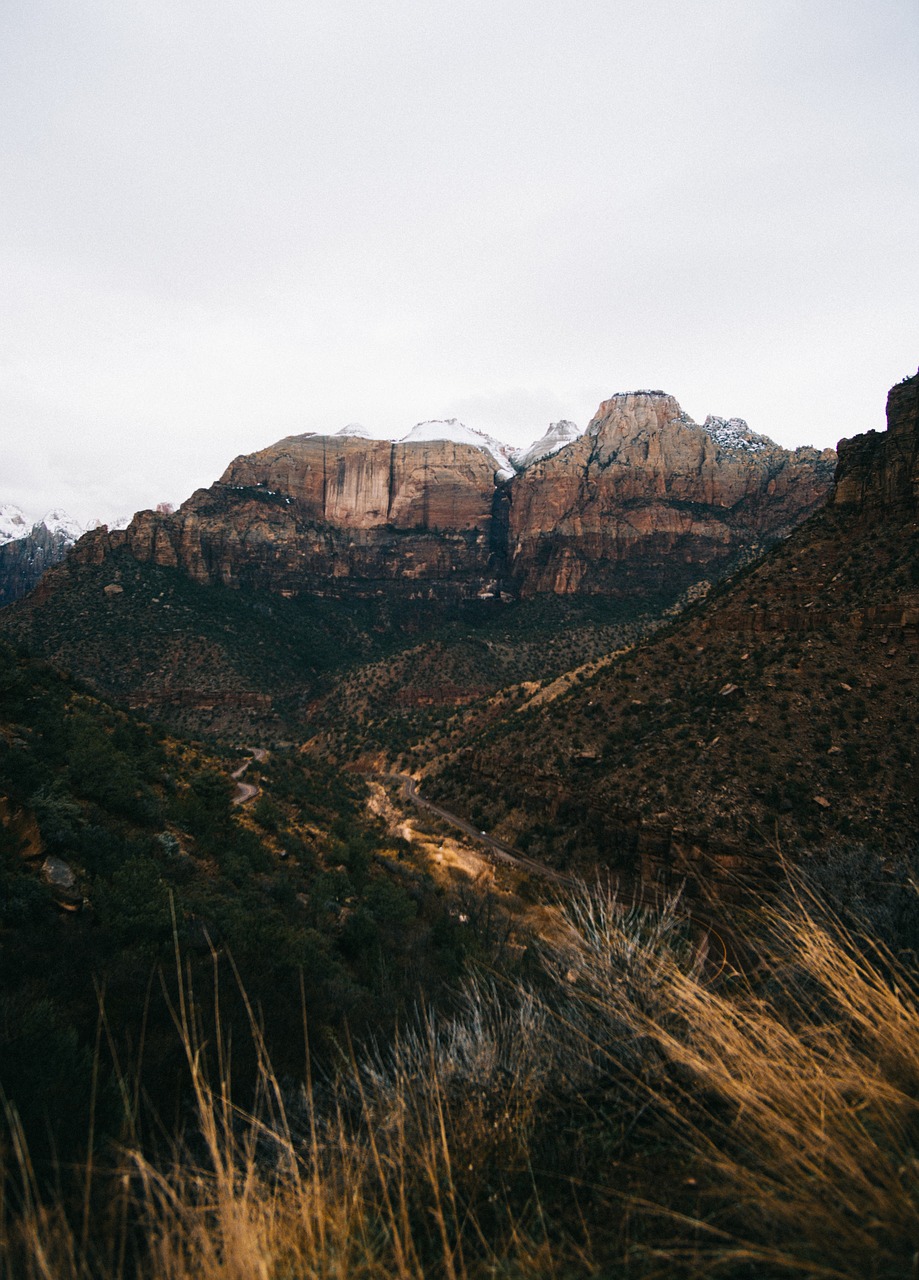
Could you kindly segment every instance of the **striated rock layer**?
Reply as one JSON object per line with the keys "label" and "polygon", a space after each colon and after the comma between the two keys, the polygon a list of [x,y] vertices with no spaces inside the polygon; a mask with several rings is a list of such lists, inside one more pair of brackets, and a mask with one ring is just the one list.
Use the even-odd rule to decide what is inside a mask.
{"label": "striated rock layer", "polygon": [[98,531],[80,540],[73,563],[100,563],[111,550],[126,547],[137,560],[180,567],[196,581],[280,592],[372,597],[381,595],[445,600],[580,593],[626,594],[698,578],[786,534],[826,499],[836,455],[805,448],[790,452],[749,431],[741,420],[710,419],[701,427],[689,420],[674,399],[658,391],[619,395],[604,403],[585,434],[512,476],[488,449],[460,439],[411,439],[391,444],[354,435],[289,437],[268,449],[236,459],[212,488],[198,491],[174,514],[139,513],[125,532]]}
{"label": "striated rock layer", "polygon": [[704,566],[724,561],[742,549],[754,550],[787,533],[825,500],[832,480],[835,453],[805,448],[790,452],[749,431],[739,419],[727,423],[711,418],[700,428],[683,413],[675,399],[658,391],[618,395],[603,403],[584,436],[518,477],[511,491],[509,520],[510,568],[524,595],[540,592],[613,591],[624,589],[635,576],[665,578],[682,565]]}

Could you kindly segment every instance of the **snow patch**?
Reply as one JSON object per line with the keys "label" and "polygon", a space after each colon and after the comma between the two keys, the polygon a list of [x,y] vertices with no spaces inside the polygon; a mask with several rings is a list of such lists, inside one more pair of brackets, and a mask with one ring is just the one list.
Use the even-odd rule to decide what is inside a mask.
{"label": "snow patch", "polygon": [[489,454],[496,463],[497,479],[508,479],[513,476],[514,470],[511,459],[511,450],[498,440],[479,431],[468,427],[455,418],[443,420],[430,420],[418,424],[398,442],[407,444],[435,441],[449,441],[455,443],[470,445]]}
{"label": "snow patch", "polygon": [[710,414],[705,420],[702,428],[720,447],[748,452],[757,452],[776,447],[772,440],[751,430],[745,420],[738,418],[725,419]]}
{"label": "snow patch", "polygon": [[374,439],[372,435],[361,423],[353,422],[348,424],[339,430],[336,435],[340,437],[366,439]]}
{"label": "snow patch", "polygon": [[534,463],[549,457],[556,453],[581,436],[584,432],[574,423],[567,420],[561,420],[550,425],[542,437],[528,446],[514,451],[511,455],[511,461],[517,470],[522,470]]}
{"label": "snow patch", "polygon": [[86,527],[86,532],[106,527],[109,532],[127,529],[133,519],[133,515],[121,515],[115,518],[97,519],[91,521]]}
{"label": "snow patch", "polygon": [[0,545],[27,537],[31,534],[34,528],[44,526],[49,533],[69,545],[76,541],[91,526],[85,525],[61,509],[53,509],[40,517],[28,514],[13,503],[0,504]]}
{"label": "snow patch", "polygon": [[86,526],[61,509],[53,509],[45,514],[41,521],[52,535],[59,535],[64,541],[72,543],[79,539],[86,530]]}
{"label": "snow patch", "polygon": [[29,534],[33,523],[18,506],[12,503],[2,503],[0,507],[0,545],[25,537]]}

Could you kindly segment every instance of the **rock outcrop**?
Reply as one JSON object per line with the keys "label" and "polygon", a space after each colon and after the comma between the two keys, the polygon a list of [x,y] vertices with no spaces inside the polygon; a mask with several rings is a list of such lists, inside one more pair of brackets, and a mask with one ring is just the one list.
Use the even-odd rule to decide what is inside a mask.
{"label": "rock outcrop", "polygon": [[35,587],[45,570],[63,560],[67,552],[74,544],[75,537],[68,529],[42,521],[34,524],[28,532],[20,534],[0,545],[0,607],[22,597]]}
{"label": "rock outcrop", "polygon": [[549,593],[632,594],[713,574],[737,558],[784,536],[826,498],[836,455],[805,448],[790,452],[749,431],[741,420],[710,419],[701,427],[690,421],[670,395],[643,392],[615,397],[604,403],[583,437],[571,423],[555,424],[540,443],[548,454],[515,474],[501,445],[454,422],[422,424],[398,443],[368,439],[350,428],[336,436],[300,435],[232,462],[217,484],[195,493],[175,514],[140,513],[124,533],[98,532],[83,539],[74,552],[74,562],[97,563],[112,549],[125,545],[138,560],[179,567],[199,582],[268,589],[279,593],[464,600]]}
{"label": "rock outcrop", "polygon": [[690,421],[674,398],[659,391],[618,395],[603,403],[584,436],[516,478],[511,491],[509,519],[509,566],[522,594],[625,591],[638,584],[664,581],[688,567],[716,566],[743,551],[754,551],[783,536],[824,501],[832,481],[835,453],[804,448],[790,452],[751,432],[741,420],[708,419],[702,428]]}
{"label": "rock outcrop", "polygon": [[919,372],[912,377],[905,379],[890,390],[887,403],[888,430],[883,433],[873,431],[839,442],[839,461],[832,504],[844,508],[854,508],[866,514],[887,518],[892,510],[914,514],[919,508]]}

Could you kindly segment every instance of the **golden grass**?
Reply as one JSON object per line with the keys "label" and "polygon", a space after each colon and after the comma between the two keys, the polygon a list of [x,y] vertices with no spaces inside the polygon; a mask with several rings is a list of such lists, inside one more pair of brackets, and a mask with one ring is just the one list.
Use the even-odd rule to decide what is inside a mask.
{"label": "golden grass", "polygon": [[[470,983],[450,1018],[427,1010],[391,1044],[350,1053],[334,1080],[282,1091],[252,1018],[261,1064],[257,1103],[244,1115],[231,1103],[229,1050],[214,1026],[218,1080],[207,1079],[204,1031],[187,983],[175,1011],[195,1105],[194,1135],[157,1163],[129,1144],[106,1183],[104,1208],[87,1186],[83,1213],[40,1193],[11,1107],[5,1159],[15,1169],[0,1207],[0,1272],[6,1280],[313,1280],[605,1276],[815,1276],[878,1280],[919,1274],[919,1018],[914,980],[880,947],[827,926],[802,899],[793,911],[766,913],[757,979],[727,973],[712,983],[677,901],[656,910],[625,910],[607,892],[584,892],[568,904],[569,933],[563,945],[545,949],[545,979],[530,988],[481,978]],[[586,1132],[591,1140],[590,1185],[564,1154]],[[655,1147],[641,1146],[635,1125],[652,1115]]]}

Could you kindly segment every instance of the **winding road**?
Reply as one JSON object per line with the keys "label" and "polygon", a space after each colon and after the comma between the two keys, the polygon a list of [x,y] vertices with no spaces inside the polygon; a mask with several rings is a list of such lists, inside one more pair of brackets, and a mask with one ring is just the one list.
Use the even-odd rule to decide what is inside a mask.
{"label": "winding road", "polygon": [[259,794],[260,788],[255,784],[249,783],[242,780],[244,774],[253,762],[263,763],[268,757],[268,751],[263,748],[246,747],[250,754],[250,758],[243,762],[230,776],[236,784],[236,790],[232,799],[232,805],[238,806],[252,800]]}
{"label": "winding road", "polygon": [[[522,854],[512,846],[490,836],[463,818],[424,798],[417,792],[417,781],[413,776],[402,773],[387,773],[379,776],[386,780],[400,783],[402,797],[420,809],[428,811],[459,830],[487,849],[495,862],[511,866],[554,883],[574,887],[581,883],[578,879],[560,872]],[[703,931],[707,943],[714,953],[709,955],[708,964],[712,971],[706,981],[711,983],[729,966],[729,952],[722,926],[716,927],[715,923],[693,907],[690,911],[691,920]],[[642,905],[642,899],[636,895],[632,905]]]}
{"label": "winding road", "polygon": [[419,795],[415,778],[406,774],[386,774],[382,777],[402,783],[402,796],[417,807],[434,814],[487,848],[496,862],[512,866],[553,882],[573,886],[577,882],[572,878],[522,854],[513,847],[488,835],[466,820]]}

